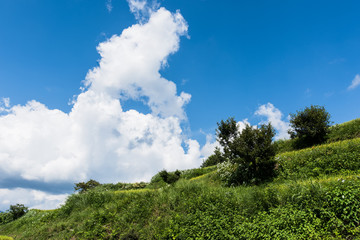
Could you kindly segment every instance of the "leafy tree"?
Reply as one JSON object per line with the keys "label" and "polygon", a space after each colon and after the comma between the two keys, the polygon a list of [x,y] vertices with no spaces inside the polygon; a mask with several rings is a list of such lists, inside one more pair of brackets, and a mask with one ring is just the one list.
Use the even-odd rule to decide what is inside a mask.
{"label": "leafy tree", "polygon": [[96,187],[97,186],[101,185],[100,183],[92,179],[89,180],[89,181],[85,183],[86,182],[80,182],[75,184],[75,188],[74,186],[75,191],[79,191],[79,193],[83,193],[90,189],[92,189]]}
{"label": "leafy tree", "polygon": [[165,170],[163,170],[159,172],[159,175],[165,183],[171,184],[177,182],[175,181],[179,180],[181,173],[179,170],[177,170],[173,173],[170,173]]}
{"label": "leafy tree", "polygon": [[18,204],[14,205],[10,205],[10,209],[5,212],[0,212],[0,224],[5,224],[15,220],[21,217],[27,213],[28,211],[28,207],[26,207],[22,204]]}
{"label": "leafy tree", "polygon": [[330,122],[330,115],[323,106],[311,105],[311,107],[307,107],[303,110],[299,111],[295,114],[290,114],[290,126],[291,128],[288,132],[291,138],[295,140],[294,147],[299,149],[308,147],[324,143],[329,132]]}
{"label": "leafy tree", "polygon": [[257,184],[272,178],[274,175],[275,162],[274,157],[276,153],[276,149],[272,141],[273,137],[275,136],[275,132],[270,123],[266,125],[262,125],[258,128],[255,128],[248,125],[243,130],[239,136],[235,139],[231,146],[233,155],[230,161],[238,165],[236,170],[231,179],[231,184],[250,184],[254,183]]}
{"label": "leafy tree", "polygon": [[14,220],[15,220],[26,214],[28,211],[28,207],[26,207],[22,204],[18,204],[14,205],[10,205],[9,213],[12,215],[13,219]]}
{"label": "leafy tree", "polygon": [[224,151],[222,152],[218,149],[209,161],[217,161],[222,162],[226,160],[237,165],[235,172],[232,175],[228,184],[231,185],[258,183],[262,182],[274,176],[274,171],[275,163],[274,158],[276,150],[272,140],[276,133],[270,123],[266,125],[262,125],[258,128],[252,127],[248,125],[240,133],[236,121],[232,117],[224,121],[218,122],[217,138]]}

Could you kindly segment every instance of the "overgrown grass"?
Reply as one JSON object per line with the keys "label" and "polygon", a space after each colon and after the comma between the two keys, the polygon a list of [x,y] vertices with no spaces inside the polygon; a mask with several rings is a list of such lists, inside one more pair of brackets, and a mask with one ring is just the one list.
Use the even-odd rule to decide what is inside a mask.
{"label": "overgrown grass", "polygon": [[330,128],[330,132],[328,136],[328,142],[332,142],[349,139],[358,138],[360,137],[360,118],[359,118],[341,124],[337,124],[333,126]]}
{"label": "overgrown grass", "polygon": [[315,177],[323,175],[336,174],[345,174],[357,173],[360,169],[360,138],[347,140],[337,142],[314,147],[296,151],[282,153],[277,155],[276,158],[279,176],[281,178],[287,179]]}
{"label": "overgrown grass", "polygon": [[[214,184],[209,184],[201,179],[190,181],[182,179],[175,184],[158,190],[137,190],[100,193],[96,191],[72,195],[63,207],[54,211],[31,210],[27,215],[0,228],[0,232],[21,239],[116,239],[160,239],[321,239],[352,238],[359,237],[360,207],[360,200],[359,177],[352,175],[345,178],[341,176],[324,177],[317,180],[309,180],[278,182],[260,186],[229,188]],[[211,179],[210,173],[206,178]]]}

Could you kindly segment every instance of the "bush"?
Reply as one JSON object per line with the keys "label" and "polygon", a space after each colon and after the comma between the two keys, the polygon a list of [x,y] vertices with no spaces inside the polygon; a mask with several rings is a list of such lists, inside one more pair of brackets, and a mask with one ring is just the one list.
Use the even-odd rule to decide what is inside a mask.
{"label": "bush", "polygon": [[179,180],[181,173],[179,170],[176,170],[176,171],[172,173],[169,173],[165,170],[163,170],[159,172],[159,174],[162,179],[165,183],[170,184],[174,183],[178,180]]}
{"label": "bush", "polygon": [[324,143],[328,134],[330,125],[330,114],[326,111],[324,107],[311,105],[311,107],[306,107],[303,111],[299,111],[295,114],[290,114],[290,124],[291,130],[287,131],[290,135],[291,139],[296,139],[295,143],[295,147],[298,149],[304,148]]}

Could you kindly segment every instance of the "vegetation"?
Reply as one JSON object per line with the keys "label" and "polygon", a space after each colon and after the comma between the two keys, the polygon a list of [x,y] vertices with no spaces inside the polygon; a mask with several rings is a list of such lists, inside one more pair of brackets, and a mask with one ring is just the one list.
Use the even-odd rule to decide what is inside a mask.
{"label": "vegetation", "polygon": [[87,182],[82,182],[76,183],[74,189],[76,190],[74,191],[79,191],[79,193],[83,193],[100,185],[100,183],[92,179],[91,179]]}
{"label": "vegetation", "polygon": [[[335,142],[343,140],[358,138],[360,137],[360,118],[351,121],[340,124],[337,124],[329,128],[329,132],[327,136],[327,141],[328,143]],[[277,153],[281,153],[296,150],[295,145],[294,143],[295,139],[290,139],[288,140],[278,140],[273,143],[275,144],[277,151]]]}
{"label": "vegetation", "polygon": [[28,207],[26,207],[22,204],[17,204],[15,205],[10,205],[10,209],[5,212],[0,212],[0,224],[3,224],[8,223],[17,219],[21,217],[27,213],[28,211]]}
{"label": "vegetation", "polygon": [[[17,219],[0,223],[0,234],[11,236],[15,239],[356,239],[360,238],[360,138],[356,138],[359,124],[358,120],[330,127],[327,143],[295,151],[290,147],[294,140],[278,141],[273,144],[267,139],[274,134],[270,125],[264,125],[256,130],[248,126],[240,133],[231,132],[236,128],[234,119],[230,119],[220,122],[217,135],[223,140],[222,150],[214,153],[215,165],[206,167],[206,160],[201,168],[170,172],[163,170],[156,174],[149,183],[133,183],[99,184],[95,186],[71,195],[63,206],[58,209],[45,211],[32,209]],[[241,163],[253,167],[253,158],[257,160],[256,164],[263,161],[274,167],[276,175],[272,175],[272,181],[256,181],[257,185],[252,184],[228,187]],[[0,213],[0,219],[11,212]],[[273,158],[275,151],[280,152]],[[253,168],[251,174],[258,170]],[[268,169],[262,169],[263,174]]]}
{"label": "vegetation", "polygon": [[354,119],[354,120],[341,124],[337,124],[331,127],[328,136],[328,142],[334,142],[342,140],[351,139],[360,137],[360,119]]}
{"label": "vegetation", "polygon": [[274,177],[274,169],[275,163],[274,158],[276,151],[276,149],[272,142],[275,132],[271,124],[266,125],[262,125],[258,128],[255,128],[248,125],[240,132],[237,124],[234,118],[230,118],[225,121],[222,120],[218,125],[218,129],[216,131],[218,141],[222,147],[223,151],[221,152],[219,148],[216,149],[214,155],[210,156],[201,166],[208,166],[214,164],[219,164],[224,163],[220,166],[231,166],[234,170],[227,178],[223,178],[228,186],[231,186],[245,184],[259,184]]}
{"label": "vegetation", "polygon": [[326,137],[329,131],[330,123],[330,114],[326,111],[324,107],[311,105],[311,107],[307,107],[303,110],[299,111],[295,114],[290,114],[290,125],[291,129],[288,131],[290,135],[291,139],[295,139],[294,144],[295,148],[299,149],[308,147],[324,143],[326,141]]}

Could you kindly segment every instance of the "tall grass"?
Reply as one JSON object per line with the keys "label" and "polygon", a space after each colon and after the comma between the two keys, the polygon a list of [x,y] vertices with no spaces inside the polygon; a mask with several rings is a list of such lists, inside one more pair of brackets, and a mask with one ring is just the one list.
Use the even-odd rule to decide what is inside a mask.
{"label": "tall grass", "polygon": [[175,239],[306,239],[351,238],[359,236],[360,198],[359,180],[355,175],[347,177],[325,177],[315,181],[306,180],[296,181],[277,182],[260,186],[229,188],[208,184],[203,180],[196,181],[180,180],[173,185],[157,190],[142,190],[106,192],[110,195],[95,195],[90,192],[71,196],[63,207],[57,210],[46,212],[32,209],[27,215],[12,223],[0,228],[1,233],[24,239]]}
{"label": "tall grass", "polygon": [[301,150],[283,153],[276,156],[277,166],[280,178],[288,179],[295,178],[302,178],[315,177],[328,174],[346,174],[359,172],[360,167],[360,138],[347,140],[337,142],[314,147]]}

